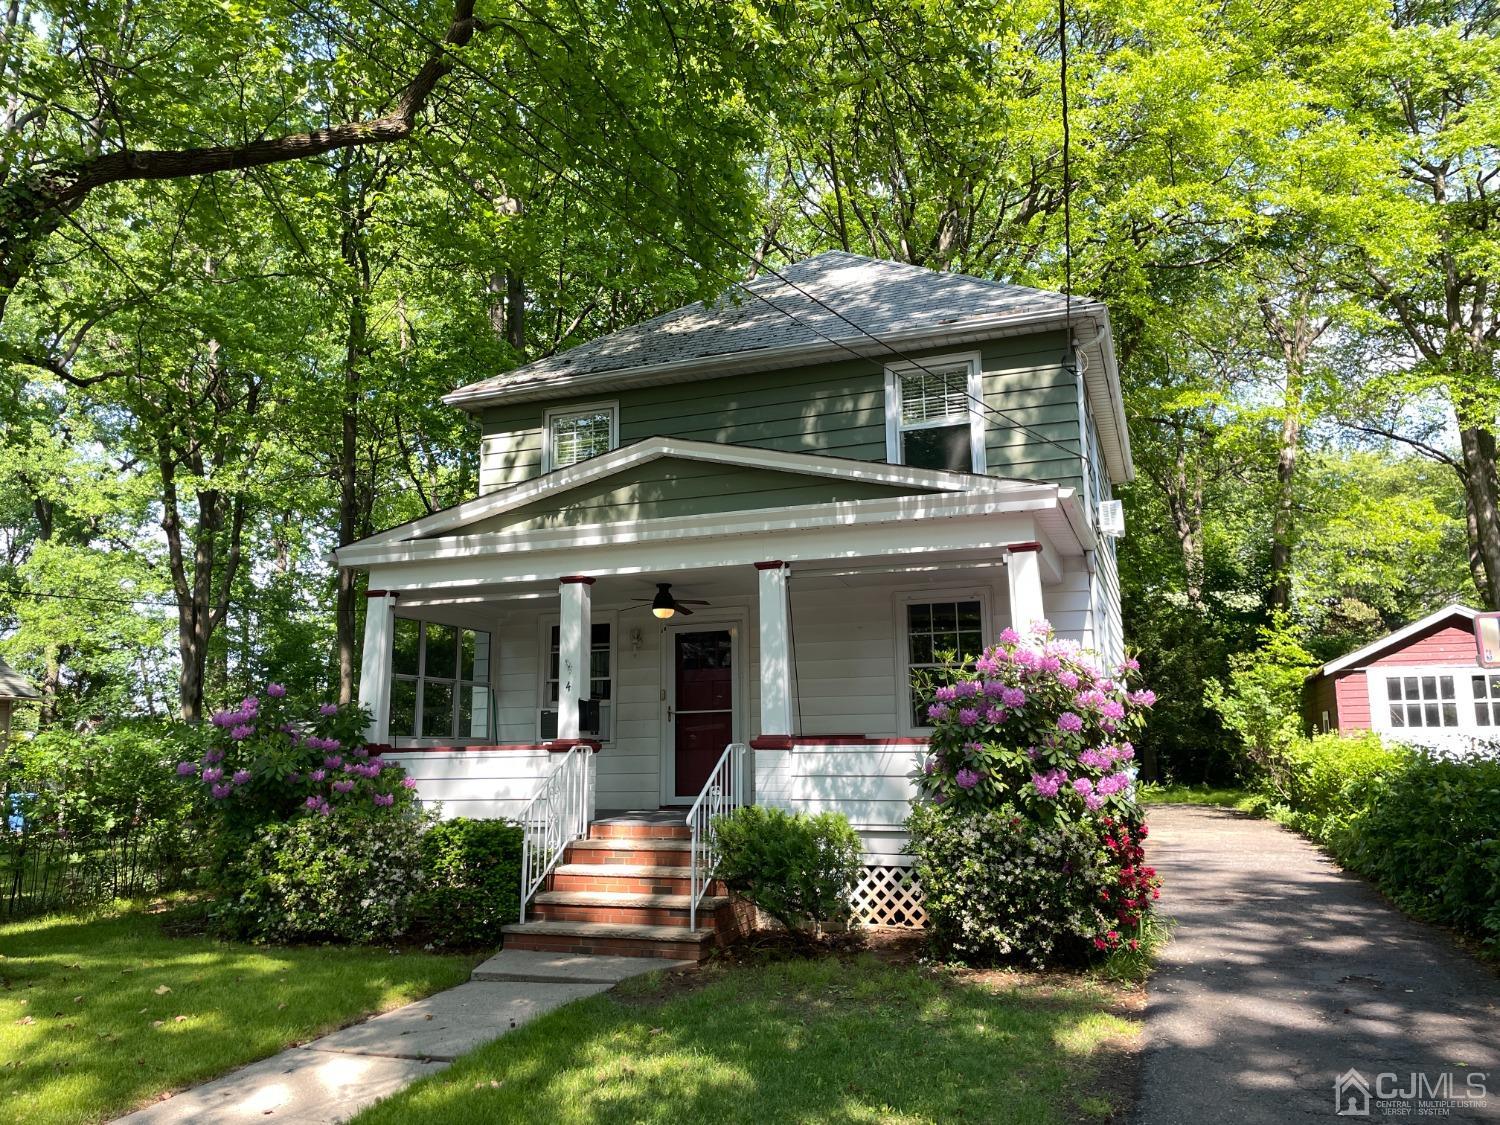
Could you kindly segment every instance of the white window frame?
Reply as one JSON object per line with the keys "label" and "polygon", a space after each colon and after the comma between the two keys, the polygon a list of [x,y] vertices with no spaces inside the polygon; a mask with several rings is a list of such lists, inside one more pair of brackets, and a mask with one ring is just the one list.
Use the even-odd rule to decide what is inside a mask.
{"label": "white window frame", "polygon": [[[556,466],[553,445],[553,426],[555,421],[565,419],[571,416],[607,412],[610,420],[608,452],[619,448],[619,404],[617,400],[578,404],[548,409],[544,413],[542,436],[543,454],[542,473],[552,472],[555,468],[570,466]],[[581,464],[585,462],[579,461],[570,464]]]}
{"label": "white window frame", "polygon": [[[619,632],[618,611],[593,611],[590,618],[590,625],[607,624],[610,628],[609,650],[611,695],[607,728],[599,733],[598,739],[602,745],[613,746],[618,719],[620,678],[619,659]],[[551,629],[560,627],[560,614],[542,614],[539,619],[539,656],[537,670],[537,705],[535,719],[535,726],[538,742],[542,741],[541,728],[543,712],[553,709],[548,694]]]}
{"label": "white window frame", "polygon": [[[1476,723],[1471,677],[1483,671],[1476,665],[1377,665],[1365,667],[1367,692],[1370,709],[1371,729],[1399,740],[1405,738],[1421,741],[1433,735],[1443,736],[1459,734],[1471,737],[1479,728]],[[1395,727],[1390,722],[1387,680],[1410,676],[1451,677],[1454,681],[1454,693],[1458,722],[1456,726]]]}
{"label": "white window frame", "polygon": [[913,702],[909,674],[910,666],[909,605],[976,600],[980,603],[982,647],[988,649],[996,643],[990,591],[983,587],[937,587],[898,591],[893,600],[895,645],[893,670],[897,681],[895,694],[898,704],[895,728],[901,736],[926,736],[932,734],[933,727],[914,725],[911,720]]}
{"label": "white window frame", "polygon": [[987,472],[985,443],[986,433],[984,413],[979,404],[984,401],[982,360],[978,351],[923,358],[915,362],[905,362],[888,365],[884,368],[887,463],[903,465],[901,436],[905,431],[951,425],[951,416],[942,420],[906,425],[901,422],[901,378],[907,375],[922,374],[935,368],[966,364],[968,368],[967,382],[969,431],[971,452],[971,472],[982,475]]}
{"label": "white window frame", "polygon": [[[423,735],[425,683],[429,680],[452,684],[454,695],[450,730],[456,730],[461,703],[461,693],[467,688],[481,688],[486,694],[486,727],[492,731],[496,721],[495,705],[496,633],[494,629],[455,624],[445,621],[398,617],[397,622],[411,622],[418,626],[417,670],[415,674],[397,673],[394,669],[394,658],[390,666],[391,697],[394,698],[394,685],[398,680],[412,683],[414,692],[413,717],[413,730],[411,734],[391,734],[392,739],[399,739],[403,744],[416,746],[439,745],[482,744],[490,740],[488,736],[460,735]],[[427,632],[430,625],[483,634],[487,637],[486,672],[487,679],[483,681],[463,679],[461,665],[456,665],[454,678],[428,677],[427,672]],[[392,641],[394,646],[395,636],[393,628]]]}

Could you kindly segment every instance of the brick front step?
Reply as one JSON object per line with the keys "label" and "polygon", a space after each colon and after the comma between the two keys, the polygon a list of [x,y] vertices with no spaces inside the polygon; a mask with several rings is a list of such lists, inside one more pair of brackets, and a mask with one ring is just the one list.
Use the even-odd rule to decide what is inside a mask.
{"label": "brick front step", "polygon": [[707,957],[716,940],[715,931],[708,929],[688,930],[683,927],[571,921],[533,921],[528,923],[507,925],[503,929],[505,948],[583,954],[606,954],[684,960],[701,960]]}
{"label": "brick front step", "polygon": [[[559,891],[591,891],[648,894],[687,895],[691,892],[690,867],[631,864],[600,864],[564,863],[555,868],[547,889]],[[723,893],[719,884],[708,887],[708,893],[717,894]]]}
{"label": "brick front step", "polygon": [[568,863],[685,866],[691,862],[690,840],[635,838],[582,839],[569,845],[565,858]]}
{"label": "brick front step", "polygon": [[596,822],[590,827],[589,838],[594,840],[617,839],[690,840],[690,831],[685,824],[614,821]]}
{"label": "brick front step", "polygon": [[[570,891],[552,890],[535,895],[530,913],[536,920],[596,922],[638,925],[688,927],[691,917],[689,895],[656,894],[598,891]],[[715,927],[732,922],[728,896],[705,896],[699,903],[698,920],[705,925]]]}

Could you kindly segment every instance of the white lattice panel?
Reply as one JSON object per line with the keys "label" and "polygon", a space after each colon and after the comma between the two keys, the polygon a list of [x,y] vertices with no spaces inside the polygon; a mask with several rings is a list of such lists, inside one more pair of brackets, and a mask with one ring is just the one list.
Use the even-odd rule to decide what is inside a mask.
{"label": "white lattice panel", "polygon": [[854,918],[857,924],[870,927],[924,928],[927,919],[920,885],[912,867],[892,865],[867,865],[851,896]]}

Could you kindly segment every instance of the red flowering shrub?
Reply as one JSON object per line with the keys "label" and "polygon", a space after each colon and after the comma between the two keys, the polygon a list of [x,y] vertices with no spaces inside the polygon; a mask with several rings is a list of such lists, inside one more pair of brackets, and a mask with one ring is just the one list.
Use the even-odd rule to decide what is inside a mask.
{"label": "red flowering shrub", "polygon": [[1093,938],[1096,950],[1107,951],[1124,946],[1132,950],[1139,949],[1139,935],[1144,919],[1160,894],[1161,879],[1154,868],[1146,864],[1143,842],[1148,834],[1148,826],[1143,822],[1133,822],[1105,816],[1101,823],[1106,833],[1103,844],[1116,875],[1115,885],[1100,892],[1101,901],[1114,911],[1116,926]]}

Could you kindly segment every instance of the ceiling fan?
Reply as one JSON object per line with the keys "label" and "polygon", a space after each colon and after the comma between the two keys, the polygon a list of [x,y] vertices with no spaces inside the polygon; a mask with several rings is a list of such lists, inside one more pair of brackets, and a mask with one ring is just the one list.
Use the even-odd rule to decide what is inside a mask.
{"label": "ceiling fan", "polygon": [[650,607],[654,616],[663,620],[668,619],[678,613],[691,616],[694,611],[686,607],[693,605],[704,606],[712,603],[699,599],[677,599],[671,592],[671,583],[659,582],[655,596],[648,602],[643,602],[632,608]]}

